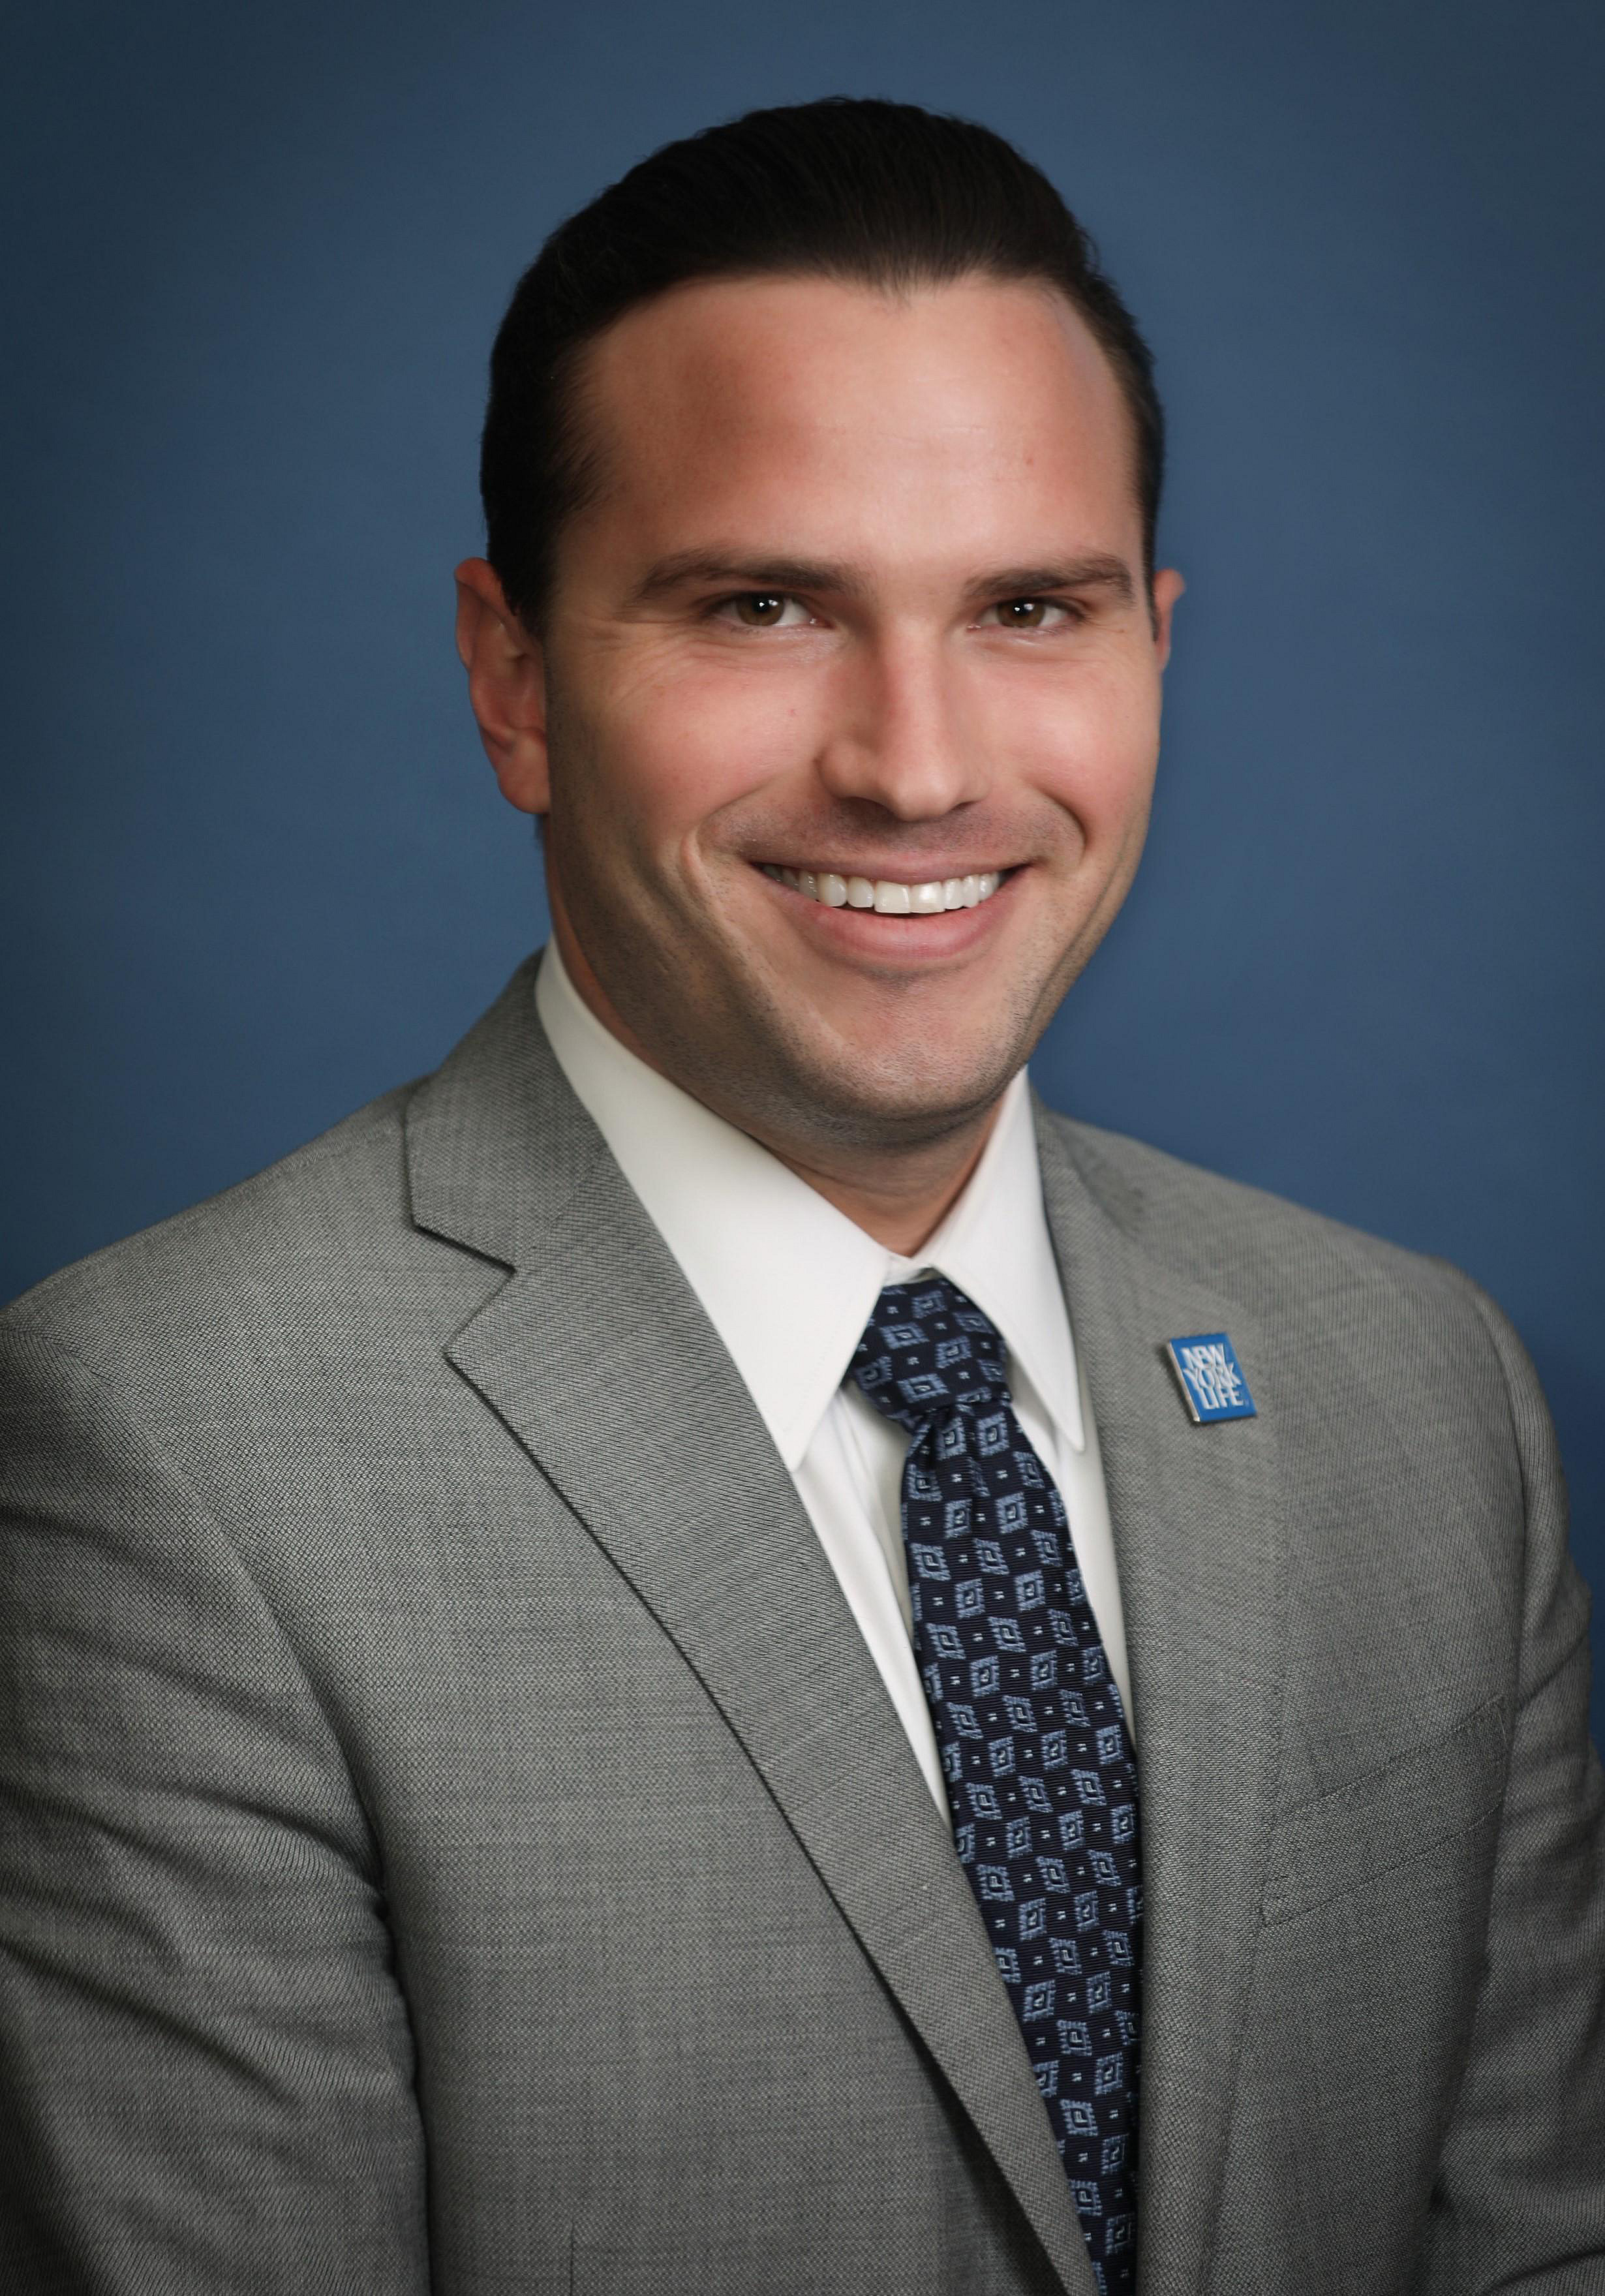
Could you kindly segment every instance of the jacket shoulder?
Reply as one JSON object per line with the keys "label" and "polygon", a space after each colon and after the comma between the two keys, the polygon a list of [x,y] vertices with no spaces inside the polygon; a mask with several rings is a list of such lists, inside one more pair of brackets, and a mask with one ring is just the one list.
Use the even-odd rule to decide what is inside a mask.
{"label": "jacket shoulder", "polygon": [[417,1247],[419,1240],[408,1213],[403,1119],[415,1085],[408,1083],[377,1098],[266,1169],[184,1210],[65,1267],[0,1310],[0,1334],[16,1343],[31,1340],[80,1356],[88,1365],[129,1369],[143,1359],[179,1363],[210,1351],[249,1353],[274,1324],[293,1322],[310,1286],[327,1295],[369,1287],[377,1271]]}
{"label": "jacket shoulder", "polygon": [[1044,1128],[1074,1163],[1083,1181],[1110,1217],[1141,1248],[1187,1276],[1221,1292],[1267,1320],[1306,1310],[1323,1297],[1358,1287],[1407,1294],[1484,1322],[1500,1312],[1470,1276],[1444,1259],[1408,1249],[1256,1186],[1215,1173],[1141,1141],[1044,1110]]}
{"label": "jacket shoulder", "polygon": [[1062,1154],[1107,1218],[1143,1259],[1206,1292],[1231,1331],[1239,1311],[1273,1369],[1284,1431],[1306,1464],[1322,1456],[1335,1463],[1357,1442],[1372,1470],[1388,1441],[1438,1479],[1452,1474],[1473,1513],[1486,1500],[1519,1521],[1529,1504],[1552,1502],[1563,1489],[1550,1420],[1535,1368],[1514,1327],[1486,1292],[1450,1261],[1408,1250],[1265,1191],[1203,1169],[1145,1144],[1044,1111],[1044,1160]]}

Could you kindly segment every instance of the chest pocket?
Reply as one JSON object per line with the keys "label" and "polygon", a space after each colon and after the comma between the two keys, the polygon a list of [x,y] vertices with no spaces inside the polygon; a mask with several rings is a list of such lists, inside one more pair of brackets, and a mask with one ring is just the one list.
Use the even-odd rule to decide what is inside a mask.
{"label": "chest pocket", "polygon": [[1470,1834],[1496,1814],[1503,1793],[1509,1704],[1503,1697],[1476,1710],[1444,1735],[1397,1757],[1386,1767],[1292,1812],[1282,1821],[1273,1840],[1263,1913],[1266,1923],[1290,1919],[1391,1869],[1415,1862],[1458,1837]]}

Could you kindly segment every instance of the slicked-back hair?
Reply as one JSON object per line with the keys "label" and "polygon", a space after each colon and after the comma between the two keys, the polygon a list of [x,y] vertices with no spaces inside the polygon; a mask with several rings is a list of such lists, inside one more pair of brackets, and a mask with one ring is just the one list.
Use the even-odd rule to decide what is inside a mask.
{"label": "slicked-back hair", "polygon": [[592,497],[600,474],[577,401],[577,370],[585,348],[626,312],[676,286],[715,278],[815,275],[897,293],[979,275],[1009,282],[1039,281],[1062,293],[1107,355],[1131,414],[1146,575],[1151,578],[1164,452],[1163,417],[1148,347],[1083,228],[1045,176],[995,132],[973,123],[888,101],[832,98],[757,111],[662,147],[558,227],[519,283],[495,341],[479,466],[488,557],[513,611],[538,628],[550,596],[555,542],[565,520]]}

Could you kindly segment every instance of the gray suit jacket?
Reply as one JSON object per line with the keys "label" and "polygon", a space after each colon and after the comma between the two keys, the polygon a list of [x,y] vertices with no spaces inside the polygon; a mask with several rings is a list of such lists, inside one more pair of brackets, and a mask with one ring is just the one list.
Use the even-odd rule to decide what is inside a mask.
{"label": "gray suit jacket", "polygon": [[[1066,2180],[953,1845],[782,1464],[711,1327],[544,1046],[525,971],[444,1066],[242,1187],[55,1277],[1,1318],[0,2286],[31,2291],[798,2296],[1091,2290]],[[1050,1216],[1101,1437],[1131,1645],[1148,1905],[1140,2243],[1143,2296],[1605,2289],[1605,1910],[1601,1775],[1585,1742],[1586,1601],[1566,1555],[1561,1481],[1533,1374],[1499,1314],[1459,1275],[1044,1111],[1040,1139]],[[1225,1328],[1248,1371],[1258,1418],[1194,1428],[1159,1354],[1167,1337]]]}

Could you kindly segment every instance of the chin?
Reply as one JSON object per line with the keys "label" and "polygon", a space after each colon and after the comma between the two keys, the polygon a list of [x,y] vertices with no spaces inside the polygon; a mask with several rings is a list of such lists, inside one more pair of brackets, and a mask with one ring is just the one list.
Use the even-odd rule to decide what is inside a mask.
{"label": "chin", "polygon": [[855,1138],[865,1144],[905,1144],[923,1137],[937,1137],[958,1125],[971,1121],[995,1101],[1028,1055],[1028,1045],[1008,1050],[1010,1031],[1000,1031],[987,1044],[936,1051],[924,1042],[897,1047],[844,1045],[840,1040],[795,1063],[803,1101],[820,1127],[839,1139]]}

